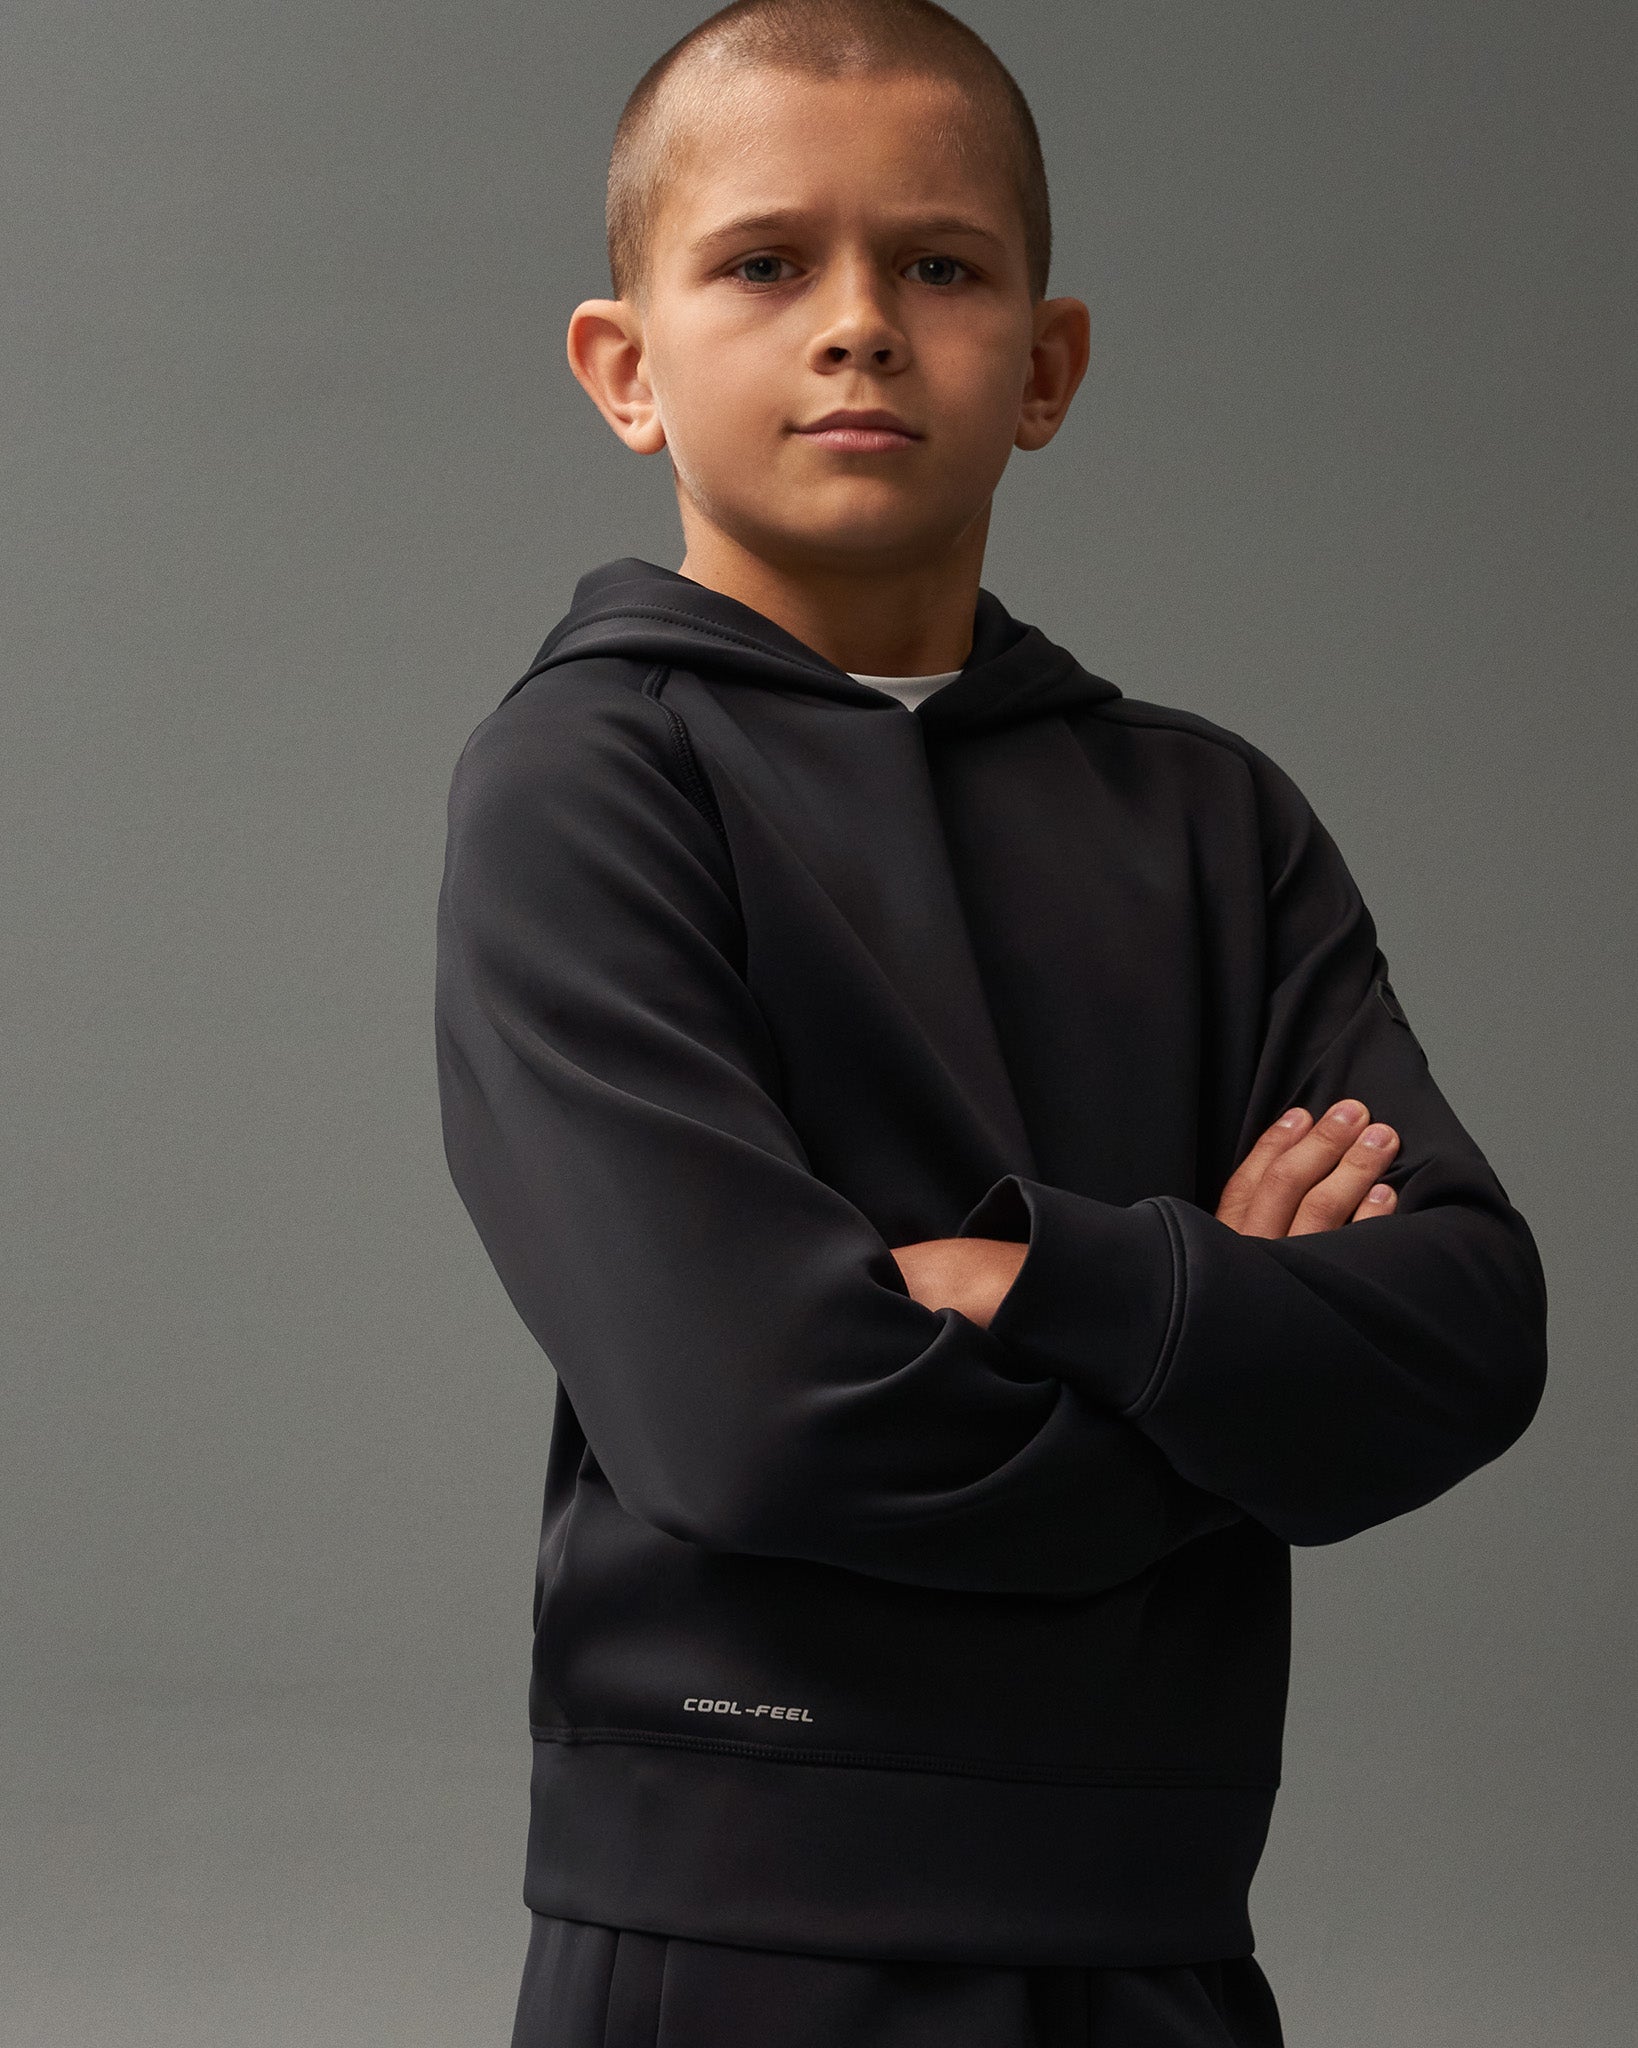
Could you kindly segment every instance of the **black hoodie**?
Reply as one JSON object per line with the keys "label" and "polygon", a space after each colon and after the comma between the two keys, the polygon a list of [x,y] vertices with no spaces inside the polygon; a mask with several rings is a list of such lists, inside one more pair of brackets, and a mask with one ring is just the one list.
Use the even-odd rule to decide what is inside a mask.
{"label": "black hoodie", "polygon": [[[629,557],[588,572],[527,674],[470,735],[454,771],[438,931],[437,1062],[449,1170],[508,1294],[558,1375],[536,1589],[527,1904],[555,1916],[754,1947],[881,1958],[1141,1966],[1249,1954],[1247,1899],[1279,1780],[1288,1665],[1290,1545],[1330,1543],[1427,1503],[1509,1446],[1535,1413],[1545,1374],[1545,1281],[1530,1230],[1441,1093],[1392,989],[1372,919],[1334,843],[1292,780],[1252,743],[1196,714],[1129,698],[982,591],[964,670],[914,710],[855,680],[751,607]],[[1256,1135],[1294,1103],[1318,1113],[1348,1094],[1399,1131],[1394,1215],[1288,1239],[1241,1236],[1212,1212]],[[889,1248],[956,1234],[1028,1242],[1021,1269],[988,1328],[911,1298]]]}

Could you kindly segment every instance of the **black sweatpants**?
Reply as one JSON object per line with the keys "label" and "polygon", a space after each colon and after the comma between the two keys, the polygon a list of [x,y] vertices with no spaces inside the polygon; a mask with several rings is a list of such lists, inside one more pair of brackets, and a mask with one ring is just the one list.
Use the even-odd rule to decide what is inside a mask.
{"label": "black sweatpants", "polygon": [[1274,1996],[1254,1957],[1182,1967],[1104,1968],[1064,1965],[1007,1966],[840,1958],[739,1948],[535,1915],[533,1920],[510,2048],[1284,2048]]}

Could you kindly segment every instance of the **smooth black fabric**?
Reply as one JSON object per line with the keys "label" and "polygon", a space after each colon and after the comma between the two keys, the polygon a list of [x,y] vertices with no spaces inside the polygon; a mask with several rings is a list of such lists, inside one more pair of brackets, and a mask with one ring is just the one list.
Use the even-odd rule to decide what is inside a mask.
{"label": "smooth black fabric", "polygon": [[[535,1591],[528,1906],[566,1919],[753,1948],[885,1961],[1159,1967],[1250,1955],[1247,1900],[1279,1781],[1287,1680],[1290,1546],[1337,1541],[1428,1502],[1509,1446],[1534,1414],[1545,1376],[1545,1284],[1531,1232],[1433,1079],[1344,858],[1291,778],[1253,744],[1197,714],[1129,698],[982,591],[962,672],[913,710],[841,671],[756,611],[674,572],[628,557],[587,574],[532,667],[470,735],[453,774],[438,932],[437,1059],[449,1169],[497,1273],[558,1374]],[[1347,1095],[1398,1128],[1395,1215],[1286,1239],[1242,1237],[1213,1214],[1227,1176],[1282,1110]],[[911,1297],[891,1248],[956,1234],[1022,1241],[1028,1253],[989,1326]]]}
{"label": "smooth black fabric", "polygon": [[565,1920],[534,1913],[510,2048],[1282,2048],[1283,2037],[1273,1992],[1254,1958],[1144,1969],[881,1962],[742,1949]]}

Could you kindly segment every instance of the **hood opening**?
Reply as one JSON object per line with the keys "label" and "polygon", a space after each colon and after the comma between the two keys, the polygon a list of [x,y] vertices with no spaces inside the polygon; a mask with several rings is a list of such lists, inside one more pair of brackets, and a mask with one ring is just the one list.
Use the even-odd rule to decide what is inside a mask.
{"label": "hood opening", "polygon": [[[808,695],[857,708],[902,713],[903,705],[853,677],[753,607],[661,566],[629,555],[611,561],[580,576],[570,605],[508,697],[544,670],[588,657],[621,657],[680,668],[714,679]],[[990,591],[979,589],[971,650],[956,679],[935,691],[912,712],[930,730],[994,726],[1065,711],[1121,696],[1115,684],[1090,672],[1036,627],[1017,621]]]}

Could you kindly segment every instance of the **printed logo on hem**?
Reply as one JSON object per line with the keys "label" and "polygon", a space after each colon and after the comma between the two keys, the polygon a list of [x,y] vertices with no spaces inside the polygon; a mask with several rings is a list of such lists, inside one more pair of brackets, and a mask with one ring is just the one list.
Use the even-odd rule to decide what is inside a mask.
{"label": "printed logo on hem", "polygon": [[753,1718],[764,1717],[772,1719],[812,1723],[813,1717],[805,1707],[784,1706],[761,1703],[746,1709],[736,1700],[714,1699],[692,1696],[683,1701],[683,1711],[714,1714],[723,1714]]}

